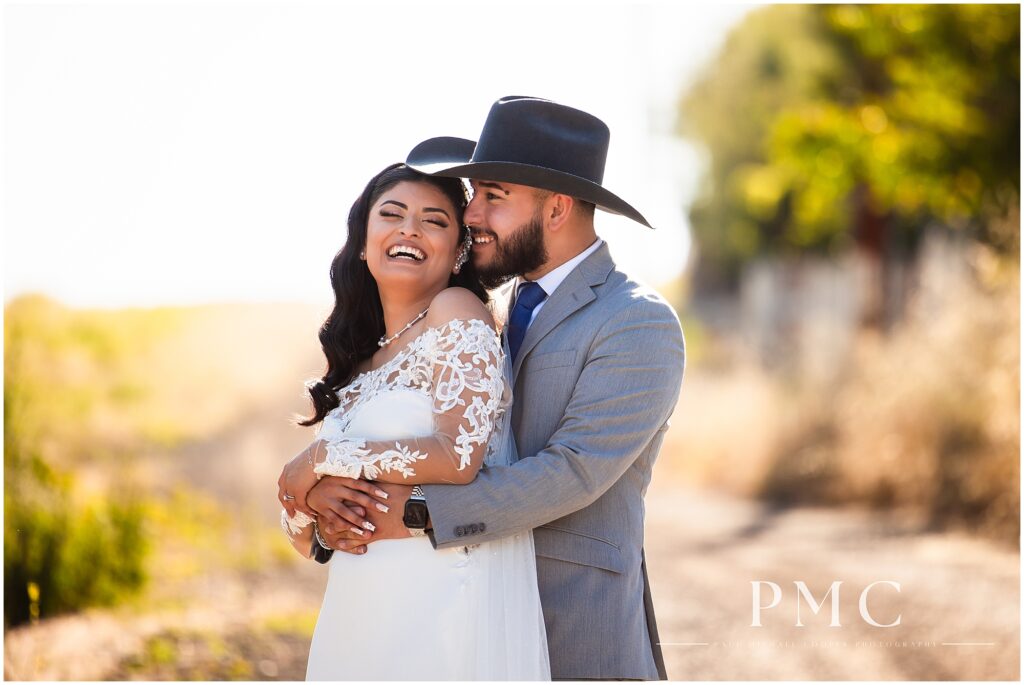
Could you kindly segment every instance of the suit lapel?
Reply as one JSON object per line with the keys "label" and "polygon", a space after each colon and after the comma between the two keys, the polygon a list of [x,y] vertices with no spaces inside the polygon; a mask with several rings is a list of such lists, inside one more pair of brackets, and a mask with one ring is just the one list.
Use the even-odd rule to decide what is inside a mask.
{"label": "suit lapel", "polygon": [[596,298],[592,288],[604,282],[615,265],[611,259],[607,244],[605,243],[573,269],[544,304],[533,323],[528,328],[512,370],[513,382],[517,377],[524,360],[539,341],[572,314]]}

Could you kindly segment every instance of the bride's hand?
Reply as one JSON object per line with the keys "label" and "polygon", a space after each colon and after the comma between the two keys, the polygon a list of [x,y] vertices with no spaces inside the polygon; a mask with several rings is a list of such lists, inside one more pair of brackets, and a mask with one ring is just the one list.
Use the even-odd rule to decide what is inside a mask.
{"label": "bride's hand", "polygon": [[[389,512],[380,512],[372,509],[364,513],[375,526],[375,530],[362,535],[355,534],[347,526],[339,531],[325,531],[321,528],[322,535],[331,549],[352,554],[366,554],[369,544],[378,540],[407,538],[411,536],[403,521],[404,508],[412,490],[411,486],[376,482],[373,485],[387,492]],[[317,498],[317,493],[324,485],[318,485],[311,494],[310,500]],[[353,509],[362,508],[353,505]]]}
{"label": "bride's hand", "polygon": [[326,476],[307,495],[307,503],[317,514],[318,523],[322,534],[332,534],[350,531],[362,537],[374,529],[364,516],[365,512],[372,510],[387,513],[390,507],[386,502],[389,494],[376,485],[366,481],[342,477]]}
{"label": "bride's hand", "polygon": [[307,493],[315,486],[318,480],[309,457],[309,449],[307,448],[294,457],[283,469],[278,481],[279,488],[278,497],[289,517],[294,517],[296,511],[300,511],[312,517],[316,515],[306,502]]}

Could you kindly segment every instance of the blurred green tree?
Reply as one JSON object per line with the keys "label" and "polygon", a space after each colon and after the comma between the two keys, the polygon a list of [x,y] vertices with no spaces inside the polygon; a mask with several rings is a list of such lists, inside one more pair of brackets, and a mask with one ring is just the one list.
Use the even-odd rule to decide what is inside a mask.
{"label": "blurred green tree", "polygon": [[1019,49],[1019,5],[823,5],[769,7],[755,11],[730,35],[720,56],[680,102],[680,132],[705,144],[711,159],[707,182],[690,212],[701,255],[696,287],[735,287],[741,264],[757,254],[808,251],[832,253],[855,244],[877,255],[888,249],[911,248],[932,219],[971,235],[1005,253],[1017,252],[1020,226],[1004,219],[1019,206]]}

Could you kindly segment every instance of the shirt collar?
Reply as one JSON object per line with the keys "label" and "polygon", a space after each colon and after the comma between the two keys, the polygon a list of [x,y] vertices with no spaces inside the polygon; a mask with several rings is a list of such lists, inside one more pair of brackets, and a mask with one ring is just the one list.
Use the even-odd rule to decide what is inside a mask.
{"label": "shirt collar", "polygon": [[[593,243],[576,256],[555,268],[540,278],[536,281],[549,297],[553,294],[558,287],[577,265],[598,249],[604,241],[599,237]],[[520,277],[517,284],[517,290],[526,280]]]}

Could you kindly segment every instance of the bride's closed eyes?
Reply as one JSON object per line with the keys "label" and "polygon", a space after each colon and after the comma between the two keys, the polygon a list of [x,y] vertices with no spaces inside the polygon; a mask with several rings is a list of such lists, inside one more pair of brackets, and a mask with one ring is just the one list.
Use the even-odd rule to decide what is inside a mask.
{"label": "bride's closed eyes", "polygon": [[[446,222],[438,218],[426,217],[423,221],[434,224],[441,228],[447,228],[449,224]],[[401,219],[402,215],[382,208],[379,212],[380,217],[393,218]]]}

